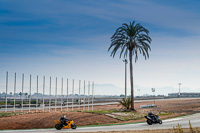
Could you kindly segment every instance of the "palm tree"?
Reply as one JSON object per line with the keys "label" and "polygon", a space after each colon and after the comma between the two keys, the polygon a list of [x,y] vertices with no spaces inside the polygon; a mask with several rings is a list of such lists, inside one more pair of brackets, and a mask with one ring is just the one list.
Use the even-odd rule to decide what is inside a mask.
{"label": "palm tree", "polygon": [[135,110],[134,107],[134,95],[133,76],[133,72],[132,57],[135,56],[135,62],[137,61],[138,57],[138,51],[139,53],[144,55],[145,59],[149,58],[149,54],[148,51],[152,49],[150,47],[151,39],[148,34],[149,34],[149,31],[141,25],[139,24],[135,24],[135,21],[129,23],[129,25],[125,23],[120,27],[118,28],[111,38],[111,43],[109,49],[108,47],[108,51],[110,51],[112,47],[113,49],[111,53],[111,56],[114,58],[115,55],[118,50],[121,50],[119,57],[120,55],[120,59],[123,53],[124,57],[125,58],[126,58],[128,53],[129,53],[130,71],[130,75],[131,93],[131,110]]}
{"label": "palm tree", "polygon": [[127,99],[123,98],[122,99],[122,100],[117,102],[119,103],[118,106],[122,106],[123,107],[127,109],[125,110],[129,110],[130,108],[131,102],[131,98],[125,98]]}

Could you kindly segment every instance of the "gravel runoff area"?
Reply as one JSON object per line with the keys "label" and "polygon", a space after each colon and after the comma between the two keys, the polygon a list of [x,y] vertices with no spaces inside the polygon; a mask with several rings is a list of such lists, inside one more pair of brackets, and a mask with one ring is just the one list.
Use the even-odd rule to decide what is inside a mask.
{"label": "gravel runoff area", "polygon": [[[140,122],[145,121],[145,118],[137,120],[134,120],[122,121],[105,115],[92,113],[78,112],[62,112],[56,111],[58,112],[54,112],[48,113],[50,112],[42,113],[38,112],[38,113],[33,112],[33,113],[22,114],[0,118],[0,130],[11,129],[30,129],[49,128],[53,128],[55,124],[54,124],[53,120],[59,119],[61,116],[65,114],[68,118],[73,119],[77,126],[99,125],[112,124],[123,123],[127,123]],[[200,112],[200,98],[196,98],[198,99],[182,99],[180,100],[178,99],[162,101],[156,101],[156,103],[157,107],[153,108],[149,108],[141,109],[140,106],[141,105],[153,104],[153,102],[149,102],[135,103],[135,107],[138,112],[143,113],[147,113],[150,111],[154,112],[152,113],[165,112],[173,112],[172,114],[161,116],[161,119],[163,119],[180,116],[191,114],[198,113]],[[120,107],[116,105],[106,105],[104,106],[96,106],[95,105],[94,110],[118,110],[122,107]],[[142,133],[144,132],[142,131],[138,131]]]}

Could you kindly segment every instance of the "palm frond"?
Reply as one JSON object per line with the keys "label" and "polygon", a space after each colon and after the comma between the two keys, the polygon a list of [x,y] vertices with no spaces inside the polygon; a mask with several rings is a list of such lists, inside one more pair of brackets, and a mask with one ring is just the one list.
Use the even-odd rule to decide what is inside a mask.
{"label": "palm frond", "polygon": [[122,56],[122,54],[124,58],[127,57],[128,52],[132,52],[135,57],[135,63],[138,59],[138,52],[143,55],[145,59],[149,58],[149,53],[147,52],[151,51],[150,45],[152,40],[149,36],[149,31],[141,25],[139,24],[135,24],[135,21],[131,22],[129,24],[123,23],[121,27],[117,28],[116,32],[115,32],[111,38],[111,43],[109,48],[108,49],[109,52],[112,48],[111,55],[113,58],[119,50],[119,58],[123,57]]}

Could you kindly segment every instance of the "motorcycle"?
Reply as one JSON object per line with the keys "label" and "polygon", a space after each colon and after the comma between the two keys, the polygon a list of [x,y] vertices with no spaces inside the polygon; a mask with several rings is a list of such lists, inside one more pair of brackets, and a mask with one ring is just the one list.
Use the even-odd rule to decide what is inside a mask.
{"label": "motorcycle", "polygon": [[157,123],[162,124],[162,120],[160,120],[158,115],[153,115],[151,116],[145,116],[146,120],[147,118],[147,123],[148,125],[152,125],[152,123]]}
{"label": "motorcycle", "polygon": [[66,129],[71,129],[69,128],[74,129],[78,128],[77,127],[74,122],[73,120],[69,119],[67,119],[65,124],[63,125],[60,120],[54,120],[54,123],[56,123],[55,127],[57,130]]}

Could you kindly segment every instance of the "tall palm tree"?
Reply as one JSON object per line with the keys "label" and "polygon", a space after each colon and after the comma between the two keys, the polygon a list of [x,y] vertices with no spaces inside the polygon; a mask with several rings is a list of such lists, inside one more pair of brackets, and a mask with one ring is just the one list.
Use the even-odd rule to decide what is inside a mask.
{"label": "tall palm tree", "polygon": [[139,24],[135,24],[135,21],[129,23],[129,25],[125,23],[120,27],[118,28],[111,38],[111,43],[109,48],[108,49],[109,52],[113,47],[111,54],[112,57],[114,58],[115,55],[118,50],[121,50],[119,57],[120,55],[120,59],[123,54],[125,59],[127,56],[127,54],[129,54],[130,70],[130,75],[131,93],[131,110],[135,110],[134,107],[134,95],[133,76],[133,71],[132,58],[134,55],[135,59],[135,63],[138,59],[138,52],[144,56],[146,60],[148,57],[149,59],[149,55],[148,51],[152,49],[150,47],[151,39],[149,36],[149,31],[141,25]]}

